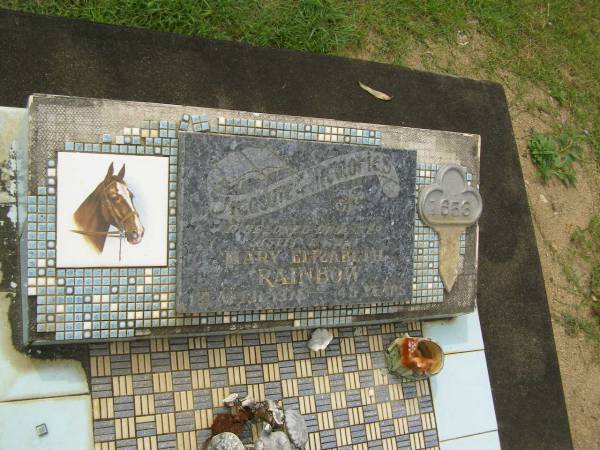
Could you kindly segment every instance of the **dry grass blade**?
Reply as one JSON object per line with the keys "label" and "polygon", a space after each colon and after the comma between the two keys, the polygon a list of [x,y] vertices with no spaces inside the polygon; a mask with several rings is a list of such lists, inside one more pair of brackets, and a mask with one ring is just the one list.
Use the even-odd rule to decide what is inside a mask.
{"label": "dry grass blade", "polygon": [[358,83],[361,88],[375,97],[381,100],[388,101],[392,99],[393,97],[386,94],[380,91],[374,89],[366,85],[359,81],[358,82]]}

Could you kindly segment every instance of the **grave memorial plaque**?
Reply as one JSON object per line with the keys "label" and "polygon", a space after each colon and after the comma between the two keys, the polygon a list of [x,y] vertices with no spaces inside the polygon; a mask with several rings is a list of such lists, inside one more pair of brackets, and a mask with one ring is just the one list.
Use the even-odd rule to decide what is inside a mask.
{"label": "grave memorial plaque", "polygon": [[178,276],[177,311],[189,313],[231,311],[397,302],[409,302],[412,296],[415,198],[416,152],[382,148],[366,149],[362,146],[247,137],[182,133],[180,138],[179,167]]}
{"label": "grave memorial plaque", "polygon": [[[449,165],[458,167],[448,196],[450,217],[456,212],[450,203],[479,184],[479,137],[475,135],[333,120],[195,107],[41,95],[33,95],[21,118],[22,132],[15,143],[22,286],[23,341],[39,343],[78,342],[160,336],[202,335],[259,330],[277,331],[348,325],[368,325],[428,317],[446,317],[473,311],[477,282],[477,225],[463,220],[451,241],[440,238],[440,223],[428,219],[434,197],[427,196],[428,211],[417,211],[417,195],[437,192]],[[449,266],[443,254],[455,255]]]}

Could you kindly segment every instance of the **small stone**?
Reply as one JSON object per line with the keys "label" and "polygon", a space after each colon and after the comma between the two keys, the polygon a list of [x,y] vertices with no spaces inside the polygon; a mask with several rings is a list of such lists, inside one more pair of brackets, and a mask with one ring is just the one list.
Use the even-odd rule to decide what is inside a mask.
{"label": "small stone", "polygon": [[314,331],[308,344],[309,349],[315,352],[322,351],[320,350],[325,350],[330,343],[333,338],[333,336],[328,330],[324,329],[318,329]]}
{"label": "small stone", "polygon": [[227,397],[223,400],[223,404],[228,407],[232,407],[240,404],[239,396],[237,393],[233,393]]}
{"label": "small stone", "polygon": [[275,411],[280,409],[280,405],[275,401],[270,399],[266,399],[267,407],[268,410],[271,411]]}
{"label": "small stone", "polygon": [[308,432],[304,417],[297,411],[293,410],[289,410],[285,412],[286,431],[291,441],[297,449],[304,449],[308,440]]}
{"label": "small stone", "polygon": [[267,431],[263,431],[259,439],[255,445],[255,450],[294,450],[294,447],[285,433],[280,431],[273,432]]}
{"label": "small stone", "polygon": [[208,445],[207,450],[246,450],[242,442],[236,434],[228,432],[224,432],[215,436],[211,438]]}
{"label": "small stone", "polygon": [[540,196],[539,196],[541,201],[543,202],[541,203],[547,204],[548,202],[547,198],[542,194],[540,194]]}
{"label": "small stone", "polygon": [[252,410],[254,410],[256,407],[256,403],[257,403],[254,399],[249,396],[247,396],[243,401],[242,399],[241,406],[244,408],[248,408]]}
{"label": "small stone", "polygon": [[284,415],[282,411],[278,409],[272,411],[273,421],[276,425],[281,426],[283,426],[284,422]]}

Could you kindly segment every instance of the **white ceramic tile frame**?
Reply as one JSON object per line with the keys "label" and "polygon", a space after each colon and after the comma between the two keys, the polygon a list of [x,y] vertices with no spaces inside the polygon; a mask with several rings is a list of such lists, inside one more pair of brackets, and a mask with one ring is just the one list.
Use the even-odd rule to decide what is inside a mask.
{"label": "white ceramic tile frame", "polygon": [[447,320],[423,321],[423,335],[440,343],[446,354],[444,368],[441,373],[431,378],[431,389],[441,450],[501,450],[497,425],[478,314],[477,309],[472,313]]}
{"label": "white ceramic tile frame", "polygon": [[[93,449],[92,407],[86,375],[80,363],[76,361],[64,360],[35,360],[16,351],[12,344],[10,323],[8,319],[8,311],[11,299],[7,292],[0,292],[0,448],[23,449],[46,449],[79,450]],[[13,146],[18,134],[23,132],[22,125],[26,118],[26,109],[0,107],[0,164],[14,165],[15,161],[10,161]],[[16,206],[12,193],[0,192],[0,204],[5,205]],[[47,435],[37,436],[36,425],[46,424],[48,431]]]}

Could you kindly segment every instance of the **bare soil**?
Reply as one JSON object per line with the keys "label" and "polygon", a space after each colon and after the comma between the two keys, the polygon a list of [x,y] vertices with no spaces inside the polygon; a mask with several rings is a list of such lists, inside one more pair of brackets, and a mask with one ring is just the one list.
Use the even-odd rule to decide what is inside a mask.
{"label": "bare soil", "polygon": [[[546,185],[542,183],[530,158],[527,146],[531,128],[542,130],[547,123],[541,115],[529,112],[524,109],[521,101],[515,101],[511,106],[511,113],[536,236],[552,320],[554,334],[574,446],[576,450],[599,450],[600,446],[597,431],[600,427],[600,389],[597,384],[600,379],[600,365],[593,355],[592,344],[581,335],[570,336],[559,319],[563,312],[593,320],[589,307],[583,305],[581,296],[573,291],[563,270],[565,264],[570,264],[568,256],[571,249],[570,237],[576,226],[585,228],[593,215],[598,213],[598,175],[593,173],[594,162],[584,163],[577,168],[577,184],[573,187],[567,187],[554,179]],[[540,97],[547,95],[539,91],[533,91],[532,95]]]}
{"label": "bare soil", "polygon": [[[456,43],[452,45],[429,44],[423,45],[416,44],[403,61],[408,67],[480,79],[492,79],[501,83],[506,92],[528,197],[543,271],[573,441],[575,450],[600,450],[600,440],[597,433],[600,428],[600,362],[593,355],[592,344],[581,335],[569,336],[560,320],[562,312],[592,319],[589,308],[582,304],[581,296],[574,292],[562,269],[569,259],[571,232],[578,226],[585,229],[594,214],[598,214],[600,206],[600,176],[590,153],[577,168],[577,182],[575,187],[567,187],[555,180],[543,184],[529,155],[527,145],[532,129],[542,132],[549,132],[554,124],[568,123],[569,117],[542,88],[520,79],[509,71],[491,74],[484,68],[491,44],[486,37],[479,35],[464,36],[457,33]],[[374,55],[374,49],[378,48],[376,36],[366,38],[366,45],[351,56],[367,59],[376,59],[392,62],[389,55]]]}

